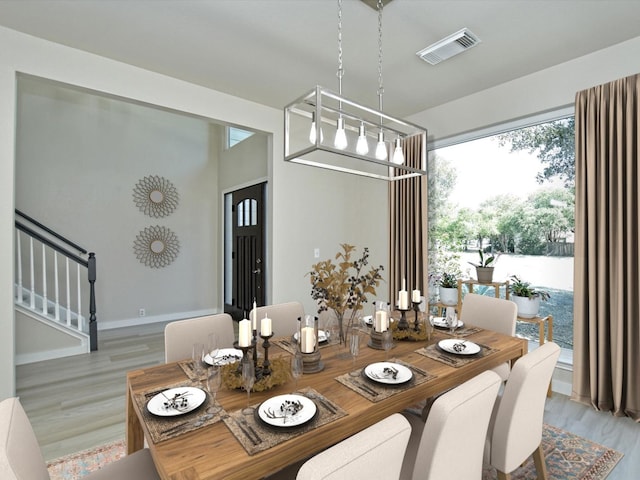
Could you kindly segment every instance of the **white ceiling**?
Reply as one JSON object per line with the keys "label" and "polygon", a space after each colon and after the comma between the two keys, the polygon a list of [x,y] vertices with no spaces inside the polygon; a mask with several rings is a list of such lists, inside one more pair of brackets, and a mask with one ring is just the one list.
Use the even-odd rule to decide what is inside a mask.
{"label": "white ceiling", "polygon": [[[0,25],[275,107],[280,108],[318,84],[337,91],[337,0],[0,0]],[[394,0],[384,8],[383,38],[384,110],[395,116],[405,116],[610,46],[640,35],[640,0],[476,0],[464,1]],[[377,81],[378,30],[377,12],[358,0],[344,0],[343,21],[344,96],[377,107]],[[429,65],[414,55],[417,51],[466,26],[482,40],[481,44],[436,66]]]}

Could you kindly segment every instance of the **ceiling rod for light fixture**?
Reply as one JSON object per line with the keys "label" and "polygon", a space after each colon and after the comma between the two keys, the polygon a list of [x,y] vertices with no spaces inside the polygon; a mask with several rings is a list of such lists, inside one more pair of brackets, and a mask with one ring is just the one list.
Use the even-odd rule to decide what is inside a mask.
{"label": "ceiling rod for light fixture", "polygon": [[[342,80],[344,73],[342,55],[342,0],[338,0],[338,68],[337,73],[339,90],[338,91],[340,98],[342,95]],[[340,113],[337,122],[337,127],[334,142],[335,147],[340,150],[344,150],[348,145],[345,129],[344,119]],[[342,103],[339,102],[338,107],[341,112],[342,109]]]}

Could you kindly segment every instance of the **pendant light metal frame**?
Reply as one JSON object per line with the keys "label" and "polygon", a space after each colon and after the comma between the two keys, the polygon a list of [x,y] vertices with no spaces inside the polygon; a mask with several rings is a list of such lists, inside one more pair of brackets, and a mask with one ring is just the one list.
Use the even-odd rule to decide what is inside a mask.
{"label": "pendant light metal frame", "polygon": [[[371,108],[342,96],[342,78],[344,71],[342,65],[342,17],[341,0],[338,1],[338,64],[339,94],[318,85],[312,90],[286,106],[284,110],[285,122],[284,128],[285,140],[284,152],[286,161],[306,165],[383,180],[392,181],[420,176],[427,174],[426,156],[427,132],[424,128],[406,121],[390,116],[382,111],[382,2],[378,0],[379,46],[379,109]],[[393,163],[394,143],[400,141],[404,144],[407,139],[420,137],[420,168]],[[376,158],[375,152],[376,148],[369,148],[367,154],[359,154],[356,150],[359,135],[363,126],[367,136],[376,141],[381,133],[387,133],[389,141],[384,143],[387,149],[387,157],[383,160]],[[346,134],[350,138],[345,149],[339,149],[334,146],[333,141],[324,141],[323,128],[334,131],[336,125],[344,125]],[[310,144],[309,127],[315,118],[315,143]],[[334,135],[328,133],[327,138],[333,139]]]}
{"label": "pendant light metal frame", "polygon": [[[319,86],[284,107],[285,121],[284,132],[285,138],[284,159],[288,162],[306,165],[388,181],[393,181],[427,174],[426,165],[426,151],[427,131],[419,126],[391,116],[381,111],[365,106],[320,86]],[[366,127],[367,137],[376,141],[378,131],[382,130],[387,133],[393,146],[393,139],[400,138],[403,143],[409,138],[421,137],[420,168],[415,168],[405,165],[396,165],[390,161],[375,159],[375,148],[370,148],[368,155],[360,155],[355,150],[359,128],[363,122]],[[334,129],[340,116],[345,120],[345,128],[351,139],[346,150],[339,150],[333,146],[333,135],[327,134],[327,128]],[[345,162],[344,157],[358,160],[367,164],[376,164],[388,168],[384,172],[349,166],[345,163],[354,165],[358,162]],[[316,142],[310,145],[308,135],[313,113],[315,114],[316,126]],[[296,144],[293,138],[294,132],[298,133],[299,140]],[[387,158],[392,158],[392,149]],[[320,135],[323,128],[325,135]]]}

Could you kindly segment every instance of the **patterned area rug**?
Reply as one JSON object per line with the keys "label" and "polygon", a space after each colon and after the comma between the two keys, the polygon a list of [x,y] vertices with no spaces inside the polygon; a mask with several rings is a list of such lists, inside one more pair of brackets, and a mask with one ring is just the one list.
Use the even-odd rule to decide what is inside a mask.
{"label": "patterned area rug", "polygon": [[[549,479],[564,480],[601,480],[606,478],[623,456],[623,454],[591,441],[555,427],[545,424],[543,431],[543,446]],[[524,465],[512,473],[511,480],[535,480],[537,476],[533,459],[529,458]],[[489,466],[483,473],[483,480],[496,480],[496,470]]]}
{"label": "patterned area rug", "polygon": [[[549,479],[562,480],[602,480],[606,478],[623,456],[621,453],[555,427],[546,425],[543,431],[543,442]],[[51,480],[76,480],[108,463],[116,460],[124,456],[124,441],[120,440],[112,443],[66,456],[49,462],[48,466]],[[524,465],[512,474],[512,480],[523,480],[536,479],[535,467],[531,458]],[[496,476],[495,469],[487,468],[483,474],[483,480],[494,480]]]}

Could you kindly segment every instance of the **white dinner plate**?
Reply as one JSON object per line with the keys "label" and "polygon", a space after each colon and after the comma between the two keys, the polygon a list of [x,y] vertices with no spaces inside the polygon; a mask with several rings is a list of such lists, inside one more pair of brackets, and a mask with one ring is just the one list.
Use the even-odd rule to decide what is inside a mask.
{"label": "white dinner plate", "polygon": [[[364,370],[365,375],[371,380],[378,383],[393,385],[397,385],[405,383],[411,380],[413,376],[413,374],[411,370],[403,365],[391,362],[378,362],[366,366]],[[397,372],[394,379],[394,370]]]}
{"label": "white dinner plate", "polygon": [[[434,317],[433,320],[433,326],[439,328],[449,328],[449,326],[446,321],[447,320],[443,317]],[[460,328],[464,326],[464,325],[463,321],[459,320],[458,321],[456,328]]]}
{"label": "white dinner plate", "polygon": [[[200,406],[206,399],[206,394],[203,390],[193,387],[180,387],[166,390],[156,395],[148,401],[147,408],[150,413],[160,416],[176,416],[185,414],[194,410]],[[185,399],[184,403],[180,400]]]}
{"label": "white dinner plate", "polygon": [[480,346],[470,341],[465,340],[453,339],[445,339],[438,342],[438,346],[443,350],[450,353],[461,355],[473,355],[478,353],[482,350]]}
{"label": "white dinner plate", "polygon": [[368,326],[372,326],[373,324],[373,317],[372,315],[369,315],[362,317],[363,322]]}
{"label": "white dinner plate", "polygon": [[207,353],[204,358],[205,363],[209,365],[224,365],[237,362],[241,360],[243,355],[242,351],[237,349],[231,348],[222,348],[224,349],[219,349],[217,353],[212,357],[210,353]]}
{"label": "white dinner plate", "polygon": [[317,410],[316,404],[310,399],[302,395],[290,394],[285,394],[270,398],[258,406],[257,412],[260,419],[267,424],[276,427],[294,427],[302,425],[313,419],[316,414]]}
{"label": "white dinner plate", "polygon": [[[324,343],[328,341],[328,337],[327,333],[323,330],[318,330],[319,343]],[[298,332],[295,332],[293,336],[294,339],[297,343],[298,339]]]}

